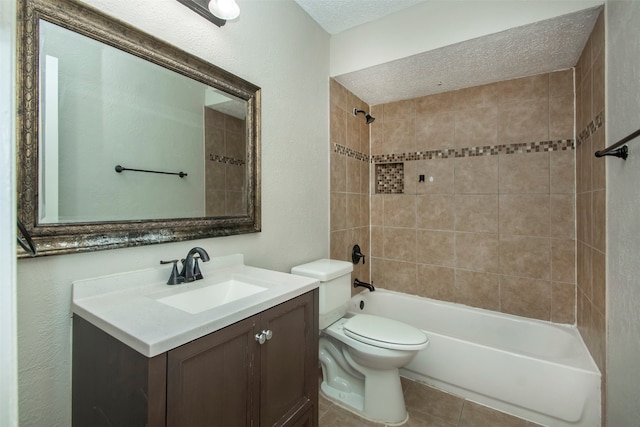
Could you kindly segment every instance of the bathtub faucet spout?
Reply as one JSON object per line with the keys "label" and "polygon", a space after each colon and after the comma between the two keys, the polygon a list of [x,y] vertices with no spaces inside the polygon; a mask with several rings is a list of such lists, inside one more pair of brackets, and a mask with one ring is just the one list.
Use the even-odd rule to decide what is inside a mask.
{"label": "bathtub faucet spout", "polygon": [[363,282],[355,278],[354,281],[354,288],[359,287],[359,286],[364,287],[368,289],[372,292],[375,291],[375,288],[371,282],[371,284]]}

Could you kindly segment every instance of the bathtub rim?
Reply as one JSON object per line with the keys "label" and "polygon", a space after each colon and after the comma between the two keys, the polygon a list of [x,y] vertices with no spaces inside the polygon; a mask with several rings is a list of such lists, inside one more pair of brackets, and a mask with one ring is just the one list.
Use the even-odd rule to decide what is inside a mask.
{"label": "bathtub rim", "polygon": [[[479,307],[470,306],[460,303],[446,301],[400,292],[379,287],[378,286],[370,298],[376,298],[375,293],[384,294],[389,294],[395,297],[422,300],[437,306],[462,311],[469,313],[478,312],[484,316],[498,319],[503,318],[515,323],[528,324],[550,328],[569,335],[579,343],[581,353],[572,357],[538,357],[534,354],[509,347],[498,347],[465,337],[455,337],[447,335],[440,331],[433,331],[411,324],[427,334],[435,334],[453,339],[472,343],[479,346],[493,349],[497,351],[514,354],[523,357],[537,360],[541,359],[546,362],[602,376],[601,372],[594,360],[576,324],[563,324],[539,319],[529,318],[513,314],[499,312]],[[351,297],[348,307],[348,315],[358,314],[362,312],[357,310],[359,303],[358,298],[366,298],[372,292],[368,290],[363,290]]]}
{"label": "bathtub rim", "polygon": [[[401,376],[461,397],[465,399],[537,424],[558,427],[590,427],[599,426],[601,414],[601,399],[602,375],[585,344],[579,331],[575,325],[559,324],[543,320],[526,318],[520,316],[433,299],[380,288],[375,290],[381,294],[389,294],[393,297],[410,298],[417,301],[422,300],[447,308],[476,312],[494,317],[511,319],[515,318],[518,322],[541,324],[546,327],[550,326],[568,330],[574,339],[579,340],[571,344],[580,345],[580,351],[586,356],[588,361],[586,369],[574,364],[560,363],[546,358],[534,357],[503,349],[439,333],[431,332],[415,322],[405,322],[413,325],[424,331],[428,335],[435,335],[454,340],[464,344],[480,347],[511,356],[516,356],[520,359],[530,359],[540,363],[555,365],[555,369],[568,369],[574,372],[568,375],[579,375],[582,383],[587,388],[581,388],[585,393],[582,402],[583,411],[579,419],[574,422],[553,412],[548,413],[535,406],[523,405],[500,396],[469,389],[466,383],[455,384],[449,381],[449,377],[433,377],[429,371],[421,372],[412,370],[407,367],[400,369]],[[367,297],[370,292],[365,290],[353,296],[349,303],[349,313],[357,313],[360,300]],[[377,312],[375,306],[369,313],[385,315]]]}

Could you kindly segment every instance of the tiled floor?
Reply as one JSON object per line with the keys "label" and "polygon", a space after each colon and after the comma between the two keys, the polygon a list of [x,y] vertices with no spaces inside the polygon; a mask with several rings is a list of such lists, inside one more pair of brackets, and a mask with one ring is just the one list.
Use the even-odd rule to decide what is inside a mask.
{"label": "tiled floor", "polygon": [[[402,427],[537,427],[538,425],[477,404],[455,395],[415,382],[403,379],[404,393],[409,419]],[[371,422],[359,417],[327,400],[320,393],[319,418],[319,427],[381,427],[382,424]]]}

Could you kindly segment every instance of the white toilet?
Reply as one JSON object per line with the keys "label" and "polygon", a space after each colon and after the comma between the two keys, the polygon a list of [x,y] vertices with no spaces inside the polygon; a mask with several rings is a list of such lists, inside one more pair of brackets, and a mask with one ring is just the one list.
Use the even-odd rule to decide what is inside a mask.
{"label": "white toilet", "polygon": [[423,332],[409,325],[391,319],[365,314],[348,315],[347,310],[351,295],[351,273],[353,266],[348,262],[326,259],[297,266],[291,270],[292,274],[315,278],[320,281],[319,292],[319,325],[320,329],[319,358],[323,375],[321,390],[325,396],[367,419],[386,424],[402,424],[408,419],[398,369],[409,363],[419,350],[426,348],[429,341]]}

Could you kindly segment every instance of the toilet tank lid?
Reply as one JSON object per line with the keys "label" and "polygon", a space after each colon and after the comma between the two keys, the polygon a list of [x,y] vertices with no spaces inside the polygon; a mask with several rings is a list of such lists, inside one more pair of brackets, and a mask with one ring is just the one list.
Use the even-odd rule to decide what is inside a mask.
{"label": "toilet tank lid", "polygon": [[353,270],[353,266],[350,262],[328,259],[322,259],[293,267],[291,271],[292,274],[314,278],[322,282],[328,281],[352,272]]}

